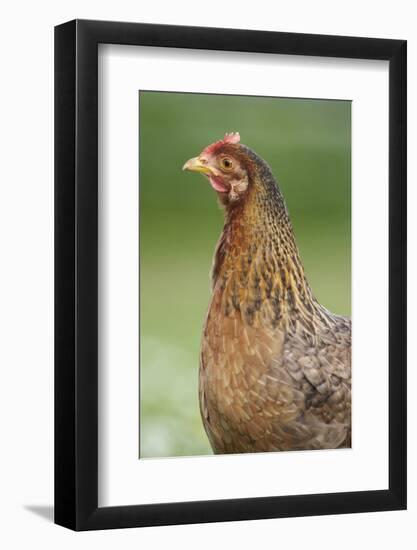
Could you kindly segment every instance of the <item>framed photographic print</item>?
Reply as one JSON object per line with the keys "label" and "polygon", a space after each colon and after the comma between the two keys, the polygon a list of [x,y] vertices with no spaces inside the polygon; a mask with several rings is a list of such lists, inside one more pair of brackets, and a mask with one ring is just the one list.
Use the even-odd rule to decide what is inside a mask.
{"label": "framed photographic print", "polygon": [[406,41],[394,40],[76,20],[55,28],[55,256],[56,260],[55,401],[55,522],[75,530],[82,530],[392,510],[406,508]]}

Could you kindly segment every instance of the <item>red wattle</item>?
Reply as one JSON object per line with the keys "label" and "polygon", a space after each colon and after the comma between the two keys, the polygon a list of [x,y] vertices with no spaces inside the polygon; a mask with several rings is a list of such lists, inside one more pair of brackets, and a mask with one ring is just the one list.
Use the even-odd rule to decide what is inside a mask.
{"label": "red wattle", "polygon": [[213,176],[212,175],[209,179],[210,183],[214,189],[218,192],[227,192],[227,188],[223,185],[221,178]]}

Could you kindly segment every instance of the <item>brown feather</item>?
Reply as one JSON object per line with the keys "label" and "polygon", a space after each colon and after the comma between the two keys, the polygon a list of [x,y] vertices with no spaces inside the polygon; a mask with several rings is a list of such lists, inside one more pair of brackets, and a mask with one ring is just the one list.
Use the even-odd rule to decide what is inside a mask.
{"label": "brown feather", "polygon": [[249,185],[241,199],[232,203],[223,197],[226,208],[224,228],[215,253],[212,275],[212,296],[202,337],[200,372],[200,406],[205,429],[215,453],[232,453],[334,448],[350,446],[351,436],[351,325],[349,319],[332,314],[317,302],[306,279],[285,203],[267,164],[246,146],[226,143],[222,150],[237,158],[248,174]]}

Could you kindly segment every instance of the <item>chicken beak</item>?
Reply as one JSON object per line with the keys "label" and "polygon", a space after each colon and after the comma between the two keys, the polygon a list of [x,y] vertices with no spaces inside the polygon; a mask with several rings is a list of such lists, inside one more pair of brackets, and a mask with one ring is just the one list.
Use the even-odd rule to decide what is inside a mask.
{"label": "chicken beak", "polygon": [[198,156],[187,161],[184,165],[182,169],[185,171],[186,170],[190,171],[197,172],[207,175],[211,175],[212,173],[211,169],[205,164],[204,164]]}

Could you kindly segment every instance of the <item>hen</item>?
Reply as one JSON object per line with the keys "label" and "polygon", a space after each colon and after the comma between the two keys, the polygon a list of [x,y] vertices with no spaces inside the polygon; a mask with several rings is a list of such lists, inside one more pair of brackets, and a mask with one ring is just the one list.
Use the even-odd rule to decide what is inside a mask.
{"label": "hen", "polygon": [[225,224],[215,252],[212,274],[212,294],[202,338],[199,383],[200,410],[206,431],[214,453],[234,453],[336,448],[351,446],[351,322],[348,318],[332,314],[316,300],[307,281],[284,200],[268,164],[251,149],[241,143],[239,133],[233,133],[205,148],[199,156],[185,163],[183,169],[202,173],[207,177],[225,209]]}

